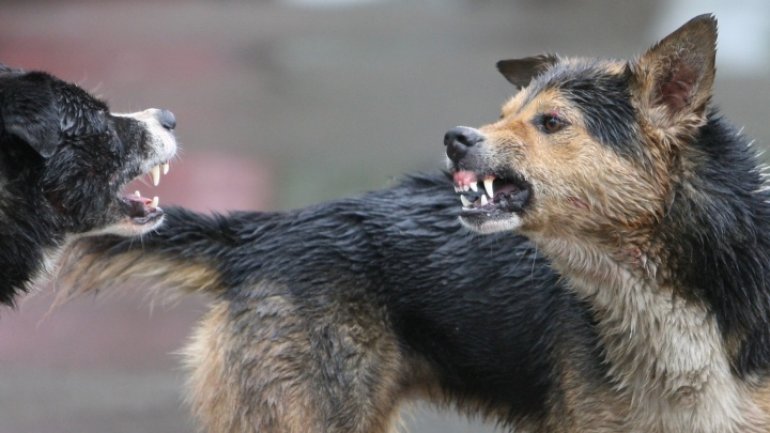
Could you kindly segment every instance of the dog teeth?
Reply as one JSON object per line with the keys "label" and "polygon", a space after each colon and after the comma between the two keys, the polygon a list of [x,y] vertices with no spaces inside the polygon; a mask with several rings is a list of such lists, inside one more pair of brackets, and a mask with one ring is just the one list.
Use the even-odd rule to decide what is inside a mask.
{"label": "dog teeth", "polygon": [[470,183],[470,188],[473,192],[477,192],[478,191],[478,187],[477,183],[473,182],[474,183]]}
{"label": "dog teeth", "polygon": [[482,206],[484,206],[488,204],[488,200],[486,196],[482,194],[480,198],[481,207]]}
{"label": "dog teeth", "polygon": [[134,194],[137,197],[141,197],[140,191],[138,190],[136,190]]}
{"label": "dog teeth", "polygon": [[151,202],[150,206],[154,208],[157,208],[159,204],[159,198],[158,196],[154,196]]}
{"label": "dog teeth", "polygon": [[468,208],[471,207],[472,203],[470,200],[463,195],[460,195],[460,199],[463,206],[464,207]]}
{"label": "dog teeth", "polygon": [[153,167],[150,172],[152,180],[154,186],[158,186],[160,182],[161,172],[161,168],[159,165]]}
{"label": "dog teeth", "polygon": [[490,198],[494,197],[493,184],[494,178],[490,177],[486,177],[483,182],[486,193]]}
{"label": "dog teeth", "polygon": [[170,164],[167,162],[162,164],[162,171],[163,175],[167,175],[170,169]]}

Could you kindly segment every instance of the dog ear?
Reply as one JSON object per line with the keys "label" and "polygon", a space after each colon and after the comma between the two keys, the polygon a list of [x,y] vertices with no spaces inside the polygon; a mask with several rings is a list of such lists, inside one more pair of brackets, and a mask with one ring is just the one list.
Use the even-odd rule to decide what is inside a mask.
{"label": "dog ear", "polygon": [[635,90],[642,111],[648,115],[653,123],[660,127],[672,127],[683,121],[702,121],[705,115],[705,110],[711,97],[715,71],[715,62],[717,31],[717,21],[712,15],[706,14],[695,17],[652,47],[632,66],[636,83]]}
{"label": "dog ear", "polygon": [[15,79],[13,84],[8,85],[6,89],[1,89],[3,94],[0,116],[3,128],[5,132],[22,140],[43,157],[48,158],[54,154],[61,140],[61,132],[59,116],[57,106],[50,89],[45,83],[35,82],[23,82]]}
{"label": "dog ear", "polygon": [[550,54],[543,54],[535,56],[518,59],[502,60],[497,62],[496,66],[500,73],[511,83],[519,89],[523,88],[530,82],[532,78],[540,74],[558,61],[557,56]]}

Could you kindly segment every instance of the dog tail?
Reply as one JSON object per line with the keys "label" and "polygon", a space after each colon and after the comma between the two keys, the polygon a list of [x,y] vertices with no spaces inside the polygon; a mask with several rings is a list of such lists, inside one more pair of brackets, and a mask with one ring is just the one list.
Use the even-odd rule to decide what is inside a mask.
{"label": "dog tail", "polygon": [[107,235],[81,238],[67,247],[60,259],[60,266],[53,281],[57,292],[56,305],[60,304],[76,296],[88,293],[104,292],[133,285],[138,285],[159,291],[166,298],[181,293],[217,293],[224,290],[223,277],[219,263],[235,245],[237,239],[226,216],[218,215],[204,215],[180,208],[171,208],[166,211],[166,218],[160,229],[142,237],[130,238]]}

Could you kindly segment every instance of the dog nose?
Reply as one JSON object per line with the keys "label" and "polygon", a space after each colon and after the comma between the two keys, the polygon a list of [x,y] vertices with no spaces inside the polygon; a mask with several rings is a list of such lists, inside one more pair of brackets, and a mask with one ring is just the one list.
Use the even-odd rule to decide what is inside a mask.
{"label": "dog nose", "polygon": [[458,126],[447,131],[444,137],[444,144],[446,147],[446,155],[454,162],[459,162],[467,153],[469,149],[478,143],[484,140],[483,136],[477,129],[462,126]]}
{"label": "dog nose", "polygon": [[165,109],[161,109],[156,112],[156,117],[161,125],[166,129],[171,130],[175,129],[176,125],[176,120],[174,114],[170,111]]}

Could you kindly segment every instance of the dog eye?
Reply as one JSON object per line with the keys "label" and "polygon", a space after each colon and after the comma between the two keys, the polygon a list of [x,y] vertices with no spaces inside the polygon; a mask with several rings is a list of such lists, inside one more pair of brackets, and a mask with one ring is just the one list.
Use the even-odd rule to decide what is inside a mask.
{"label": "dog eye", "polygon": [[541,117],[540,124],[543,131],[549,134],[557,132],[564,128],[568,123],[554,114],[546,114]]}

